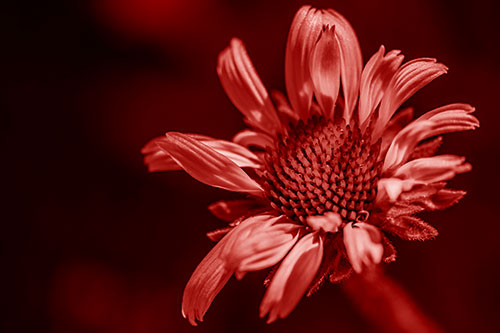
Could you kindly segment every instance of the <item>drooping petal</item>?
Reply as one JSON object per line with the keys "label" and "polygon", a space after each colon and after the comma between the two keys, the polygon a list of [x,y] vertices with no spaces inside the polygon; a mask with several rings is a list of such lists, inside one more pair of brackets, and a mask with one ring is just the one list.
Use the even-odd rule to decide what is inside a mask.
{"label": "drooping petal", "polygon": [[212,214],[221,219],[228,222],[233,222],[237,219],[241,217],[252,213],[259,210],[266,209],[266,206],[262,203],[252,199],[242,199],[240,200],[223,200],[215,202],[208,206],[208,208]]}
{"label": "drooping petal", "polygon": [[403,60],[404,56],[400,54],[400,50],[393,50],[384,55],[385,51],[385,47],[382,45],[377,52],[370,59],[363,70],[361,77],[359,104],[359,121],[362,125],[365,121],[376,108],[380,102],[393,76]]}
{"label": "drooping petal", "polygon": [[409,162],[398,168],[392,176],[404,179],[413,179],[416,183],[425,184],[444,181],[451,179],[457,174],[467,172],[471,170],[471,166],[469,163],[465,163],[465,157],[462,157],[454,155],[438,155],[436,156],[416,159]]}
{"label": "drooping petal", "polygon": [[308,233],[300,239],[288,254],[280,265],[273,277],[260,306],[260,316],[263,317],[269,314],[267,322],[270,323],[277,319],[286,317],[296,306],[307,289],[318,269],[322,259],[323,251],[323,238],[317,233]]}
{"label": "drooping petal", "polygon": [[471,130],[479,127],[479,121],[471,114],[475,109],[467,104],[457,103],[447,105],[428,112],[411,123],[397,134],[387,152],[383,167],[384,171],[394,168],[406,161],[419,142],[428,138],[446,133],[458,131]]}
{"label": "drooping petal", "polygon": [[250,125],[269,134],[273,135],[281,130],[281,124],[267,91],[259,78],[243,44],[239,39],[233,38],[227,48],[220,54],[217,67],[217,72],[223,87],[232,103],[240,110],[245,117],[245,121]]}
{"label": "drooping petal", "polygon": [[[242,168],[247,167],[254,168],[258,168],[262,166],[262,162],[257,155],[256,155],[243,146],[235,143],[206,136],[197,134],[184,134],[208,146],[217,152],[223,155]],[[168,141],[167,137],[163,136],[153,139],[145,145],[141,152],[145,155],[144,162],[148,167],[148,171],[152,172],[181,170],[182,169],[166,151],[160,148],[159,143]]]}
{"label": "drooping petal", "polygon": [[447,72],[447,67],[441,63],[437,63],[435,59],[429,58],[420,58],[408,62],[398,69],[390,83],[381,101],[379,116],[372,135],[372,140],[377,140],[381,135],[389,120],[397,109],[410,97],[423,87],[436,78]]}
{"label": "drooping petal", "polygon": [[311,100],[313,92],[313,88],[309,70],[309,59],[311,51],[317,40],[322,28],[322,24],[321,11],[309,6],[303,6],[297,12],[292,22],[290,29],[286,48],[285,61],[285,80],[286,88],[291,105],[294,111],[298,114],[300,119],[304,120],[308,119]]}
{"label": "drooping petal", "polygon": [[245,192],[256,195],[261,195],[263,189],[253,180],[239,167],[229,159],[208,146],[184,134],[175,132],[170,132],[165,134],[165,139],[157,143],[159,147],[171,156],[173,160],[194,178],[208,185],[231,191],[241,192]]}
{"label": "drooping petal", "polygon": [[332,118],[334,106],[336,102],[340,86],[340,58],[339,47],[336,40],[335,33],[335,27],[324,26],[318,41],[314,47],[311,55],[310,64],[310,71],[314,89],[314,93],[318,102],[321,107],[322,114],[327,117]]}
{"label": "drooping petal", "polygon": [[355,31],[347,20],[340,14],[332,9],[327,9],[323,11],[323,24],[333,26],[335,26],[335,34],[339,47],[341,62],[341,76],[342,88],[345,102],[344,117],[349,123],[358,98],[359,86],[362,68],[362,55],[359,43]]}
{"label": "drooping petal", "polygon": [[230,238],[232,231],[227,235],[218,243],[215,246],[199,264],[193,273],[184,290],[182,304],[182,313],[184,317],[188,319],[193,326],[197,326],[197,321],[203,321],[203,317],[216,296],[228,281],[234,272],[234,268],[227,266],[225,260],[221,255],[223,249]]}
{"label": "drooping petal", "polygon": [[252,130],[246,129],[237,133],[232,139],[235,143],[248,148],[252,147],[256,147],[261,149],[265,149],[268,147],[272,147],[274,143],[272,138],[268,135]]}
{"label": "drooping petal", "polygon": [[353,268],[357,273],[361,273],[365,267],[369,267],[380,263],[382,259],[384,251],[381,234],[379,230],[374,226],[367,223],[358,223],[354,224],[350,222],[343,229],[344,242],[348,258]]}
{"label": "drooping petal", "polygon": [[382,229],[391,233],[403,239],[408,240],[416,240],[421,241],[433,239],[438,236],[438,232],[435,228],[418,218],[410,216],[402,216],[397,218],[388,218],[383,225]]}
{"label": "drooping petal", "polygon": [[188,319],[191,324],[196,326],[196,321],[202,321],[205,314],[213,300],[234,273],[238,271],[239,264],[244,255],[254,253],[241,253],[238,249],[238,245],[252,235],[262,233],[270,226],[281,218],[269,215],[258,215],[247,218],[227,233],[215,246],[196,268],[186,286],[184,291],[182,305],[182,313],[184,317]]}

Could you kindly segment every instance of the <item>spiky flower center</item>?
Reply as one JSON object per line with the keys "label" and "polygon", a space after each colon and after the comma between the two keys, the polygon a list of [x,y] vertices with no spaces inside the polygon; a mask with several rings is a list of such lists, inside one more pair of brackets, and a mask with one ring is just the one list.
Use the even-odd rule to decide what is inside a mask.
{"label": "spiky flower center", "polygon": [[266,168],[260,173],[265,183],[264,188],[273,208],[283,212],[290,218],[305,224],[307,217],[333,212],[339,213],[344,222],[355,221],[366,218],[375,198],[381,165],[377,160],[381,144],[371,144],[369,134],[362,135],[358,126],[351,126],[342,121],[333,122],[322,117],[313,117],[306,123],[301,122],[289,129],[288,134],[279,138],[273,150],[266,153]]}

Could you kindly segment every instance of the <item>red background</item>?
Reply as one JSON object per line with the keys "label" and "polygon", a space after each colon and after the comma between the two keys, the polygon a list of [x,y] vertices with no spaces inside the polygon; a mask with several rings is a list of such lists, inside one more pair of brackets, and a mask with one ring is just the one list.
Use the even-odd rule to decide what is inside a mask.
{"label": "red background", "polygon": [[[2,10],[4,98],[2,123],[4,215],[1,234],[4,332],[297,332],[319,330],[342,332],[371,331],[370,327],[337,285],[327,285],[311,298],[304,299],[290,317],[269,326],[258,317],[258,306],[264,292],[262,282],[267,273],[252,273],[239,282],[231,280],[217,298],[200,327],[192,328],[180,315],[180,305],[183,287],[197,264],[213,245],[203,234],[224,225],[205,210],[208,203],[237,196],[199,183],[182,173],[147,174],[139,150],[146,141],[169,130],[201,133],[229,140],[243,125],[240,115],[225,96],[215,72],[216,57],[233,35],[242,39],[266,87],[283,89],[284,50],[289,26],[302,1],[158,0],[37,1]],[[386,269],[446,332],[499,331],[500,263],[498,202],[499,192],[499,90],[499,4],[494,1],[379,1],[309,1],[316,6],[335,8],[350,20],[359,37],[365,62],[383,43],[387,49],[400,48],[408,59],[424,56],[436,57],[450,67],[450,73],[434,82],[410,100],[418,114],[450,102],[468,102],[476,106],[481,125],[478,131],[448,135],[440,152],[466,155],[474,170],[453,180],[450,186],[470,192],[458,205],[449,210],[425,215],[425,219],[441,231],[437,240],[421,244],[395,240],[400,258]]]}

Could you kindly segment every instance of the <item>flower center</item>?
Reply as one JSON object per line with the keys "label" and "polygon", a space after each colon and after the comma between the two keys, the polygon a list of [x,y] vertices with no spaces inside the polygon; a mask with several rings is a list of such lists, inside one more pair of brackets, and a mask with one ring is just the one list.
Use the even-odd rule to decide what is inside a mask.
{"label": "flower center", "polygon": [[288,134],[277,139],[275,149],[266,153],[266,167],[260,174],[264,182],[264,188],[273,208],[286,214],[289,218],[306,224],[306,219],[311,216],[324,215],[329,212],[338,213],[344,222],[365,220],[375,198],[381,165],[377,160],[381,143],[370,145],[370,134],[362,134],[357,126],[346,125],[345,121],[336,122],[315,116],[306,123],[301,122],[289,129]]}

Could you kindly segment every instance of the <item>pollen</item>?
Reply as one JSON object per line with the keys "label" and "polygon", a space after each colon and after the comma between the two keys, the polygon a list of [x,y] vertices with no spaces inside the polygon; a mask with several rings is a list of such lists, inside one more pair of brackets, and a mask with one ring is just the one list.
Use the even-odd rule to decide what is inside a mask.
{"label": "pollen", "polygon": [[380,142],[371,145],[370,130],[363,135],[358,126],[346,124],[345,120],[335,121],[316,116],[305,122],[300,122],[288,130],[287,134],[278,138],[273,149],[267,151],[265,167],[259,174],[263,180],[265,192],[273,208],[286,214],[289,218],[306,224],[306,219],[310,216],[324,215],[330,211],[340,214],[344,223],[364,219],[369,211],[375,198],[381,165],[377,158],[380,150]]}

